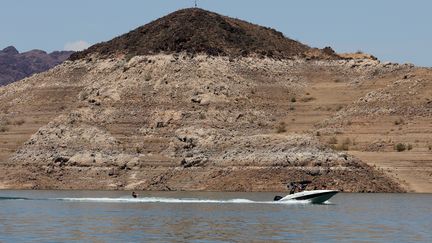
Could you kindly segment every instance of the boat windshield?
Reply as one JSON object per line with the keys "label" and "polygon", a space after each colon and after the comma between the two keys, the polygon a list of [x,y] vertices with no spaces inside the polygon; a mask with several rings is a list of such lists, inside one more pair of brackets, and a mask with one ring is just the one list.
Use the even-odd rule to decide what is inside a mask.
{"label": "boat windshield", "polygon": [[305,190],[308,184],[312,183],[312,181],[306,180],[302,180],[304,181],[292,182],[288,183],[287,186],[290,192],[290,194],[297,192],[295,191],[300,192]]}

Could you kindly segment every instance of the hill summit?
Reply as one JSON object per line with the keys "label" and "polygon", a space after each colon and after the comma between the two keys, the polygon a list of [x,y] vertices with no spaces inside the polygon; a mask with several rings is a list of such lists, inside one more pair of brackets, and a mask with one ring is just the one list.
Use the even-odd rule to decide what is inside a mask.
{"label": "hill summit", "polygon": [[97,44],[81,52],[76,53],[71,56],[71,60],[81,59],[95,53],[104,56],[115,56],[121,54],[130,56],[156,54],[161,53],[169,54],[183,52],[195,54],[202,53],[214,56],[249,56],[254,55],[278,58],[291,58],[296,56],[305,57],[311,54],[315,57],[328,59],[336,56],[331,48],[315,49],[294,40],[285,37],[282,33],[270,28],[264,27],[197,8],[190,8],[177,11],[111,40]]}

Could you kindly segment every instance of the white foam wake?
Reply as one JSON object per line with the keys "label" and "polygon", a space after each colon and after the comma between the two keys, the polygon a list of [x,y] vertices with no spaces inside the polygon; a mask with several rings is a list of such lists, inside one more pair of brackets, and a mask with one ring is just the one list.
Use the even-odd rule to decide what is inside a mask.
{"label": "white foam wake", "polygon": [[247,199],[233,199],[221,200],[209,199],[187,198],[174,198],[152,197],[145,197],[141,198],[53,198],[53,200],[69,201],[76,202],[91,202],[114,203],[202,203],[225,204],[300,204],[309,203],[306,201],[255,201]]}

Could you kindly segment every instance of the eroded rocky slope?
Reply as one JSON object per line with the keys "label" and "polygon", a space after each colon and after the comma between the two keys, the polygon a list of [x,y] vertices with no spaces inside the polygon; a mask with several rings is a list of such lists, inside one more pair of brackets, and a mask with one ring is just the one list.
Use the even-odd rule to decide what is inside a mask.
{"label": "eroded rocky slope", "polygon": [[[173,55],[137,56],[128,61],[124,59],[98,59],[68,62],[50,71],[3,89],[0,99],[11,101],[6,114],[1,119],[11,121],[16,114],[26,115],[27,106],[18,104],[34,104],[31,109],[46,110],[46,106],[38,104],[39,96],[28,91],[58,88],[64,90],[70,89],[70,93],[61,95],[73,101],[58,109],[64,114],[52,116],[53,120],[39,129],[2,164],[6,173],[2,176],[5,184],[36,188],[91,188],[169,190],[283,190],[283,183],[289,180],[313,179],[313,187],[321,188],[328,187],[346,191],[399,191],[403,189],[383,174],[346,153],[336,151],[321,143],[312,132],[296,133],[285,132],[284,118],[293,112],[293,98],[300,98],[309,82],[305,74],[325,66],[338,72],[350,69],[348,61],[333,61],[277,60],[271,59],[214,57],[203,55],[192,57],[186,55]],[[57,93],[50,93],[50,99],[56,100]]]}

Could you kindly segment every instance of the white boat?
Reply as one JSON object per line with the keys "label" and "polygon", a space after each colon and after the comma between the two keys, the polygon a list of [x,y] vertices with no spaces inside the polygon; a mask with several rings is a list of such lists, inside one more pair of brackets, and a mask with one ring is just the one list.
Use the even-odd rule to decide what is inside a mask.
{"label": "white boat", "polygon": [[309,191],[303,191],[287,195],[287,196],[283,197],[279,196],[275,196],[274,201],[280,201],[299,200],[306,200],[312,203],[319,204],[323,203],[330,199],[333,196],[339,192],[335,190],[311,190]]}

